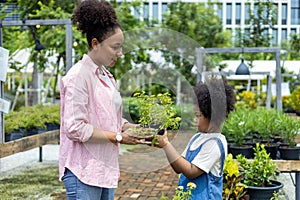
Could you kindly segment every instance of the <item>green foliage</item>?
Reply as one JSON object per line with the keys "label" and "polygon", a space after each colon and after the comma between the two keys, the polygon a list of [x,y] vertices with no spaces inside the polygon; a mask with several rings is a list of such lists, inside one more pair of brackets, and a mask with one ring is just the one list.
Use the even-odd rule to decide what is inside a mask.
{"label": "green foliage", "polygon": [[151,125],[156,125],[160,129],[165,129],[170,128],[175,129],[175,130],[179,128],[179,124],[181,119],[180,117],[175,117],[176,111],[175,107],[173,106],[174,102],[172,100],[170,96],[170,93],[164,93],[162,94],[160,93],[156,95],[147,95],[144,91],[140,93],[135,93],[134,96],[136,98],[138,107],[139,108],[140,116],[141,116],[138,122],[143,126],[146,127],[146,126],[151,127]]}
{"label": "green foliage", "polygon": [[13,131],[14,130],[18,130],[22,128],[29,130],[32,129],[37,128],[41,128],[45,129],[46,128],[46,124],[49,123],[60,124],[60,106],[58,105],[50,105],[48,106],[37,105],[28,107],[23,107],[18,111],[12,111],[8,113],[10,114],[4,115],[5,127],[5,133],[9,133]]}
{"label": "green foliage", "polygon": [[249,113],[250,110],[246,109],[236,109],[236,110],[230,113],[225,121],[222,126],[222,132],[228,139],[232,139],[237,146],[242,146],[244,141],[245,141],[246,136],[250,131],[248,127],[248,123]]}
{"label": "green foliage", "polygon": [[300,127],[299,122],[286,114],[281,112],[274,109],[267,109],[264,107],[259,107],[256,109],[238,108],[229,114],[228,118],[227,118],[222,127],[222,132],[228,140],[232,139],[238,145],[242,145],[247,136],[251,138],[257,137],[256,138],[271,140],[273,136],[280,136],[287,142],[292,146],[295,146],[295,138],[297,135]]}
{"label": "green foliage", "polygon": [[289,147],[295,147],[296,145],[295,139],[300,129],[300,121],[291,117],[286,114],[282,114],[278,120],[278,123],[279,125],[277,129],[277,130],[280,136],[281,135],[284,142],[288,143]]}
{"label": "green foliage", "polygon": [[245,175],[242,182],[248,186],[250,186],[265,187],[266,185],[271,183],[270,180],[276,176],[277,170],[276,164],[272,162],[272,160],[269,155],[266,151],[263,144],[261,145],[260,146],[257,142],[255,149],[254,147],[254,158],[251,162],[241,154],[237,155],[237,160],[239,164],[242,169],[241,170]]}
{"label": "green foliage", "polygon": [[292,92],[290,97],[292,106],[293,109],[297,111],[300,111],[300,88],[298,85],[297,89],[296,89]]}

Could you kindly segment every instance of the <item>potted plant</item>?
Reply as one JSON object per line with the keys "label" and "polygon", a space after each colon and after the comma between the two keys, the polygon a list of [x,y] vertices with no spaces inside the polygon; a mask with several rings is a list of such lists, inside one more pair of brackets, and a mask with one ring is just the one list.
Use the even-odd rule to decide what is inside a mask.
{"label": "potted plant", "polygon": [[18,112],[14,111],[10,111],[9,114],[5,115],[4,116],[5,138],[5,142],[6,142],[18,139],[23,137],[24,135],[24,121],[22,117],[23,116],[20,116]]}
{"label": "potted plant", "polygon": [[265,148],[268,153],[270,153],[270,157],[275,160],[277,156],[278,147],[278,143],[274,143],[274,135],[277,133],[278,129],[279,124],[280,125],[279,120],[282,113],[274,109],[259,108],[256,112],[256,117],[258,118],[257,129],[259,138],[258,138],[257,142],[259,143],[263,143],[265,144]]}
{"label": "potted plant", "polygon": [[246,188],[247,186],[243,183],[242,182],[243,176],[244,178],[244,173],[240,173],[238,165],[233,158],[232,154],[228,154],[226,158],[225,157],[225,162],[223,172],[223,186],[222,199],[227,200],[237,199],[241,200],[245,200],[249,197],[246,194]]}
{"label": "potted plant", "polygon": [[56,105],[52,105],[44,106],[43,109],[43,116],[45,119],[45,123],[47,131],[49,131],[56,130],[60,128],[60,105],[58,104],[54,104]]}
{"label": "potted plant", "polygon": [[134,93],[132,101],[137,103],[139,114],[139,118],[138,123],[140,123],[142,127],[144,127],[147,129],[142,129],[138,128],[133,130],[133,134],[138,137],[146,139],[151,138],[151,143],[153,146],[156,141],[156,134],[160,131],[166,129],[171,129],[175,130],[179,128],[179,124],[182,119],[176,115],[176,108],[174,107],[174,103],[168,92],[164,93],[160,93],[156,95],[148,95],[143,91],[140,93]]}
{"label": "potted plant", "polygon": [[243,182],[247,187],[247,192],[249,195],[251,200],[268,200],[272,197],[274,192],[276,192],[283,187],[283,184],[279,182],[274,180],[277,173],[277,169],[276,165],[272,160],[269,155],[266,151],[263,144],[262,145],[256,144],[256,147],[254,149],[254,157],[252,161],[250,161],[242,155],[237,155],[237,160],[241,168],[240,170],[244,173]]}
{"label": "potted plant", "polygon": [[234,111],[230,113],[223,125],[222,129],[222,133],[224,131],[230,134],[231,135],[226,135],[226,137],[233,140],[233,142],[229,147],[229,152],[235,157],[240,154],[242,154],[248,158],[252,158],[253,156],[253,146],[245,143],[246,136],[248,135],[249,131],[247,121],[248,123],[249,111],[250,110],[243,108],[239,108]]}
{"label": "potted plant", "polygon": [[299,160],[300,158],[300,147],[298,147],[295,141],[297,135],[298,135],[300,128],[300,121],[295,119],[290,116],[283,114],[281,117],[279,130],[282,136],[283,143],[279,146],[280,157],[283,159],[288,160]]}

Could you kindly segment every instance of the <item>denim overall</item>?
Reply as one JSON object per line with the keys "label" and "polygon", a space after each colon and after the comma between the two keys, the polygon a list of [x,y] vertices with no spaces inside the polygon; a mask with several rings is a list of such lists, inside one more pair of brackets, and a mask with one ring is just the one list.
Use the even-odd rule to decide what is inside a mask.
{"label": "denim overall", "polygon": [[223,145],[220,139],[216,137],[208,139],[203,143],[196,149],[192,151],[190,150],[191,144],[202,134],[199,134],[193,138],[189,144],[185,157],[187,161],[192,162],[195,157],[200,151],[203,145],[208,141],[213,139],[218,141],[217,142],[221,153],[221,169],[219,174],[220,178],[214,175],[210,172],[208,173],[204,173],[198,177],[194,179],[189,179],[185,176],[182,174],[180,174],[180,178],[178,184],[178,186],[182,186],[184,187],[184,191],[186,191],[188,182],[192,182],[196,184],[196,188],[192,191],[192,195],[191,200],[221,200],[222,198],[223,180],[223,176],[222,176],[225,157],[225,152],[223,146]]}

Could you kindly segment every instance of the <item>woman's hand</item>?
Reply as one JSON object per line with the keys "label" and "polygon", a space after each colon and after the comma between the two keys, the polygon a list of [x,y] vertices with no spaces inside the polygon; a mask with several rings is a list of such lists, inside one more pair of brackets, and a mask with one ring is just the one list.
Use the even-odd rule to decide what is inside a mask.
{"label": "woman's hand", "polygon": [[133,136],[132,135],[130,131],[131,129],[129,128],[125,131],[121,132],[122,138],[121,144],[128,144],[132,145],[141,144],[147,144],[147,142],[140,139],[140,138]]}
{"label": "woman's hand", "polygon": [[142,126],[139,124],[135,124],[127,122],[126,121],[123,125],[122,130],[122,132],[124,132],[129,129],[132,128],[139,128]]}
{"label": "woman's hand", "polygon": [[168,135],[166,128],[164,131],[164,134],[162,135],[157,134],[157,140],[158,142],[156,146],[160,148],[162,148],[168,144],[169,144]]}

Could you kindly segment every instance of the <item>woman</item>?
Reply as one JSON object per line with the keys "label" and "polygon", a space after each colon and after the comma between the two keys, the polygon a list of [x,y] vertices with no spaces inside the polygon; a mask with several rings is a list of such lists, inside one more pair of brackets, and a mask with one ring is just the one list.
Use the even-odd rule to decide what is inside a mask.
{"label": "woman", "polygon": [[121,105],[122,101],[119,93],[116,88],[116,83],[114,77],[105,67],[108,66],[112,67],[120,56],[122,56],[122,46],[124,38],[121,28],[117,20],[116,14],[112,6],[107,2],[92,0],[85,0],[75,10],[72,17],[72,21],[76,24],[78,29],[85,35],[88,43],[88,53],[77,63],[73,66],[62,80],[61,87],[61,120],[60,143],[59,162],[60,180],[63,181],[66,188],[68,199],[101,199],[105,200],[110,199],[114,200],[114,190],[117,186],[119,175],[118,157],[119,151],[119,143],[128,144],[140,144],[142,142],[131,136],[128,128],[135,125],[123,122],[122,117]]}

